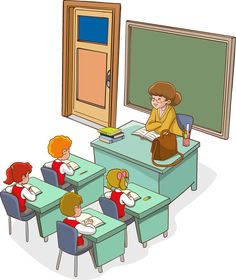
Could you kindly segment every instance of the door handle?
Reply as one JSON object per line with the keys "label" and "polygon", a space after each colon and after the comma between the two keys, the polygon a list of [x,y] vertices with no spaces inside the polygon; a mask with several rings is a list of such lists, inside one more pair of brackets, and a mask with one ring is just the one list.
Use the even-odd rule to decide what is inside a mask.
{"label": "door handle", "polygon": [[110,88],[111,78],[111,72],[112,71],[108,70],[106,76],[106,85],[109,89]]}

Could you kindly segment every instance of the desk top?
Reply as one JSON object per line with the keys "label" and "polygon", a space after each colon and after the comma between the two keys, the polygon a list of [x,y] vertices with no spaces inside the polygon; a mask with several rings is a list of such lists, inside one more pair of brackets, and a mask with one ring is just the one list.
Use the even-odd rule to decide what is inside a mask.
{"label": "desk top", "polygon": [[118,220],[112,218],[102,213],[90,208],[88,208],[83,211],[85,213],[91,214],[93,216],[97,217],[102,220],[105,224],[102,225],[96,228],[96,233],[92,235],[86,235],[86,238],[92,241],[97,243],[102,241],[123,230],[126,228],[126,225],[122,222]]}
{"label": "desk top", "polygon": [[[151,155],[151,142],[147,140],[143,139],[138,136],[132,135],[133,132],[139,129],[145,125],[135,121],[130,121],[130,122],[120,127],[126,136],[123,140],[110,144],[105,143],[97,139],[91,142],[91,146],[109,153],[110,154],[130,161],[152,170],[160,173],[164,173],[168,171],[171,167],[157,167],[152,164]],[[178,150],[179,152],[183,153],[185,157],[195,150],[200,147],[200,143],[196,141],[191,139],[189,148],[182,145],[182,137],[177,136]],[[169,159],[158,163],[167,164],[171,163],[174,161],[180,156],[176,155]]]}
{"label": "desk top", "polygon": [[[129,183],[128,188],[129,190],[133,191],[138,194],[141,198],[142,199],[137,200],[134,207],[125,207],[125,212],[140,219],[156,211],[169,204],[171,201],[169,198],[151,191],[145,188],[133,183]],[[152,197],[148,200],[144,201],[143,198],[148,196]]]}
{"label": "desk top", "polygon": [[60,198],[67,192],[59,188],[49,184],[37,178],[33,177],[31,177],[29,181],[29,184],[33,185],[40,189],[42,192],[41,194],[37,195],[37,197],[35,201],[31,201],[27,200],[26,205],[31,209],[41,213],[45,212],[50,209],[58,205],[59,205]]}
{"label": "desk top", "polygon": [[87,160],[77,156],[71,154],[69,158],[69,160],[75,162],[81,167],[75,171],[73,176],[67,176],[65,177],[65,181],[78,187],[79,187],[104,174],[105,174],[106,170],[105,168]]}

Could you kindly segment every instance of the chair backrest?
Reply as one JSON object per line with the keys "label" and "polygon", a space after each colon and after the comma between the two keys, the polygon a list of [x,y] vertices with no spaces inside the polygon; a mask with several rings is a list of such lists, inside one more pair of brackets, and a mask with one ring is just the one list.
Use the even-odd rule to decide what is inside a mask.
{"label": "chair backrest", "polygon": [[74,228],[68,225],[63,222],[59,221],[58,220],[56,224],[57,226],[57,230],[58,246],[61,250],[69,254],[75,255],[77,251],[77,241],[78,231]]}
{"label": "chair backrest", "polygon": [[101,207],[104,214],[111,217],[115,219],[116,219],[120,218],[118,217],[118,213],[117,206],[113,200],[112,202],[112,200],[105,197],[100,197],[99,199],[99,203]]}
{"label": "chair backrest", "polygon": [[42,167],[41,168],[42,175],[43,177],[45,182],[47,183],[58,187],[59,185],[58,179],[56,171],[50,168],[44,166]]}
{"label": "chair backrest", "polygon": [[21,220],[21,217],[19,209],[19,205],[18,200],[16,196],[10,193],[5,192],[7,191],[2,191],[0,194],[4,207],[8,216]]}
{"label": "chair backrest", "polygon": [[188,123],[189,125],[190,131],[192,128],[193,120],[193,116],[184,114],[176,114],[176,117],[178,125],[181,130],[182,130],[184,125],[185,129]]}

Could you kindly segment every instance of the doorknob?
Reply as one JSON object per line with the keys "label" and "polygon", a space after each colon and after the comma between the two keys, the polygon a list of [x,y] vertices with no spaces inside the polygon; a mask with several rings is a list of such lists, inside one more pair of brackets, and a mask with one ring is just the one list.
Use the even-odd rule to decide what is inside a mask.
{"label": "doorknob", "polygon": [[106,76],[106,85],[109,89],[110,88],[111,76],[111,72],[112,71],[108,70]]}

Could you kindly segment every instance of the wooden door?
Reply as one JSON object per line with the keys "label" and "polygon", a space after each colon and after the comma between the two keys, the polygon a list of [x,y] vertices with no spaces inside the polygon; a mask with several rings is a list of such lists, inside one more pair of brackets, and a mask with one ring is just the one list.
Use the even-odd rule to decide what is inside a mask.
{"label": "wooden door", "polygon": [[64,51],[63,58],[63,116],[69,116],[78,117],[80,121],[95,127],[104,126],[115,126],[116,118],[117,85],[118,71],[119,32],[120,18],[120,4],[76,1],[64,1],[64,43],[63,47]]}

